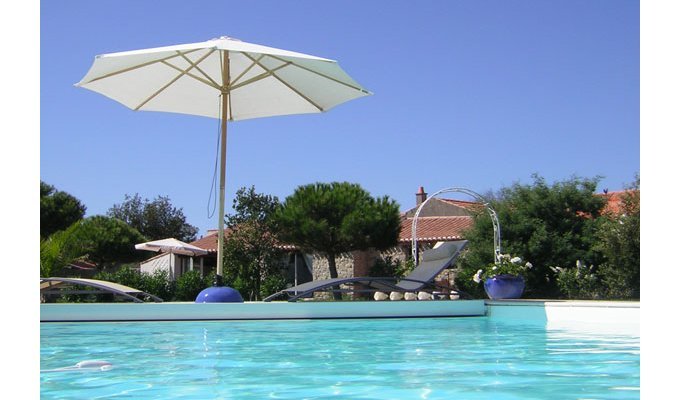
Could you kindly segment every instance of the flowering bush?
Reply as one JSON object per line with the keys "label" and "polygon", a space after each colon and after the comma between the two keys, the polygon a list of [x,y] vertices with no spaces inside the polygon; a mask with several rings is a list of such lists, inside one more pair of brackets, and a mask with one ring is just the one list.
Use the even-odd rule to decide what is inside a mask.
{"label": "flowering bush", "polygon": [[524,276],[527,271],[534,266],[529,262],[524,262],[521,257],[516,256],[514,257],[508,254],[503,254],[500,258],[500,263],[496,264],[496,263],[489,264],[486,268],[478,270],[472,279],[478,284],[486,279],[499,275],[505,275],[505,274],[525,277]]}
{"label": "flowering bush", "polygon": [[589,267],[581,261],[577,259],[575,268],[549,267],[555,274],[557,285],[562,293],[571,299],[596,299],[600,298],[600,284],[593,264]]}

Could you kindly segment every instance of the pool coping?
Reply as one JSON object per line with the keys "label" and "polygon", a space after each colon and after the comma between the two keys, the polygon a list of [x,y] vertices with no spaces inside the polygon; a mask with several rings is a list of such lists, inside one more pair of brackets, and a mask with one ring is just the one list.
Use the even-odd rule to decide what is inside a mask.
{"label": "pool coping", "polygon": [[552,327],[580,325],[582,327],[606,327],[614,331],[620,330],[639,334],[640,326],[640,301],[567,300],[544,300],[522,299],[520,300],[486,300],[487,316],[491,319],[511,319],[515,321],[538,322]]}
{"label": "pool coping", "polygon": [[201,320],[268,320],[376,318],[406,318],[484,316],[486,312],[485,300],[443,300],[441,301],[388,301],[302,302],[264,302],[218,303],[167,302],[159,303],[52,303],[40,305],[40,322],[102,322],[125,321],[178,321]]}
{"label": "pool coping", "polygon": [[485,300],[485,303],[489,306],[535,306],[558,307],[589,307],[612,308],[635,308],[639,309],[640,305],[640,301],[627,301],[597,300],[565,300],[543,299],[507,299],[503,300]]}
{"label": "pool coping", "polygon": [[290,302],[200,303],[185,302],[139,303],[52,303],[40,305],[40,322],[104,322],[127,321],[176,321],[199,320],[263,320],[318,319],[387,318],[486,317],[493,319],[508,319],[546,323],[598,323],[640,325],[640,303],[629,301],[549,300],[520,299],[513,300],[392,301]]}

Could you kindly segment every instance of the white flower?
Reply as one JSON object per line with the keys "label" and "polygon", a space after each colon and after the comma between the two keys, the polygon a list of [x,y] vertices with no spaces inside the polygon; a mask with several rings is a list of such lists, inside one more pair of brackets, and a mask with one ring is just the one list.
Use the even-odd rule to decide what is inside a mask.
{"label": "white flower", "polygon": [[499,265],[494,265],[492,268],[492,270],[497,270],[498,266]]}
{"label": "white flower", "polygon": [[513,257],[510,261],[511,263],[516,264],[520,264],[522,263],[522,259],[519,257]]}
{"label": "white flower", "polygon": [[533,267],[533,266],[530,262],[526,262],[525,267],[528,269],[532,269]]}
{"label": "white flower", "polygon": [[576,267],[580,269],[580,268],[584,268],[585,266],[585,265],[581,260],[577,260],[576,263]]}
{"label": "white flower", "polygon": [[474,276],[473,279],[476,283],[480,283],[481,281],[481,275],[483,271],[480,269],[479,269]]}

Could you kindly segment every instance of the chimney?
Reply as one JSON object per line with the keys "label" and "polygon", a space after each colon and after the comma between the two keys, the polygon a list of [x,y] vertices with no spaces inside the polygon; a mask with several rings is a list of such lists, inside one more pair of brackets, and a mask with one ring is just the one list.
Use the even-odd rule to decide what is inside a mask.
{"label": "chimney", "polygon": [[416,194],[416,206],[418,206],[424,202],[427,198],[427,193],[424,192],[424,188],[421,186],[420,186],[418,191]]}

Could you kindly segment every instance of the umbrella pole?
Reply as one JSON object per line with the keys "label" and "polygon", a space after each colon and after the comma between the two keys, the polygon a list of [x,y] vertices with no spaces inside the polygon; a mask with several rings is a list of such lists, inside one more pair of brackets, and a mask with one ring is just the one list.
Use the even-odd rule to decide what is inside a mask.
{"label": "umbrella pole", "polygon": [[221,111],[220,166],[220,187],[218,217],[218,238],[217,259],[216,274],[214,286],[223,286],[223,264],[224,224],[225,192],[225,185],[227,130],[228,109],[229,95],[229,65],[228,52],[225,51],[222,66],[222,79],[223,85],[221,93],[222,110]]}
{"label": "umbrella pole", "polygon": [[216,276],[215,279],[214,286],[223,286],[223,267],[224,251],[223,247],[224,243],[224,224],[225,192],[226,151],[227,129],[227,111],[228,93],[224,92],[222,94],[222,117],[221,134],[220,165],[220,187],[218,217],[218,237],[217,260]]}

